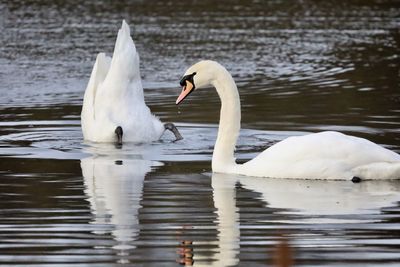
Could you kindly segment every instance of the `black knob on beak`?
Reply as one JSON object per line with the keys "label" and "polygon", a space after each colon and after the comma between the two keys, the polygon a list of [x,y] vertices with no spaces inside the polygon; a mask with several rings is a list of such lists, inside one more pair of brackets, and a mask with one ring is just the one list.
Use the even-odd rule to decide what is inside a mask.
{"label": "black knob on beak", "polygon": [[180,84],[182,87],[186,85],[186,81],[188,81],[192,83],[193,84],[193,88],[194,86],[195,88],[193,78],[195,74],[196,76],[196,72],[193,73],[188,75],[183,76],[181,80],[180,79]]}

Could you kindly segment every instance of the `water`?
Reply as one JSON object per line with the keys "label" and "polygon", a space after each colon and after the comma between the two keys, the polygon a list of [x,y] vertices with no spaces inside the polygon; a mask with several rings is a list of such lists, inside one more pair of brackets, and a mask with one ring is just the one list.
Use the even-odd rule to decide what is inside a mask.
{"label": "water", "polygon": [[[397,266],[400,261],[400,181],[359,183],[315,181],[290,181],[211,174],[210,163],[217,128],[219,99],[213,90],[201,90],[177,108],[174,103],[179,91],[178,82],[185,69],[199,59],[214,59],[226,66],[234,77],[240,90],[242,109],[242,129],[237,151],[238,161],[246,161],[272,144],[287,137],[322,130],[337,130],[369,139],[400,153],[400,60],[400,7],[396,1],[280,1],[195,1],[191,4],[180,1],[135,1],[86,3],[81,1],[26,1],[0,2],[0,110],[0,265],[116,266],[123,264],[134,266],[175,266],[181,265],[210,266],[272,266],[287,245],[283,254],[298,266]],[[174,144],[172,135],[166,134],[161,141],[148,145],[126,144],[120,150],[109,144],[83,143],[80,127],[80,112],[83,94],[96,54],[101,51],[112,53],[115,36],[123,18],[129,23],[141,58],[141,70],[148,106],[164,121],[176,122],[185,139]]]}

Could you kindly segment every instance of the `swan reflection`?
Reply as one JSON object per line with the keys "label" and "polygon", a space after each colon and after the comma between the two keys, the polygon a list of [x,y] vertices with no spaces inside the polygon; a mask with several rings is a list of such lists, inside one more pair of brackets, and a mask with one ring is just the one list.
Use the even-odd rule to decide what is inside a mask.
{"label": "swan reflection", "polygon": [[[240,247],[239,243],[240,239],[239,218],[239,211],[236,205],[236,179],[219,179],[220,174],[215,174],[214,172],[212,179],[213,198],[214,206],[216,209],[216,219],[215,223],[217,228],[217,241],[205,241],[179,240],[179,244],[177,253],[179,257],[177,261],[181,264],[187,266],[205,266],[209,267],[213,266],[217,267],[226,266],[236,266],[239,262],[238,254]],[[210,255],[205,255],[202,253],[196,253],[195,247],[204,245],[209,246],[211,245],[216,247],[215,252],[210,261]],[[185,227],[182,227],[181,231],[185,232]]]}
{"label": "swan reflection", "polygon": [[218,251],[215,256],[215,262],[213,262],[212,266],[231,266],[235,265],[239,262],[238,253],[240,248],[239,243],[240,239],[239,218],[238,208],[236,205],[236,186],[235,188],[236,181],[233,179],[219,179],[219,174],[213,173],[212,182],[214,206],[217,210],[218,244]]}
{"label": "swan reflection", "polygon": [[81,160],[81,165],[84,182],[86,188],[85,192],[88,196],[94,218],[93,223],[103,225],[113,225],[111,232],[117,244],[112,248],[120,250],[122,254],[126,250],[135,248],[134,242],[137,238],[139,233],[139,225],[138,214],[142,197],[143,185],[144,179],[146,174],[151,171],[152,166],[161,165],[158,163],[138,158],[125,158],[121,159],[115,156],[93,156]]}
{"label": "swan reflection", "polygon": [[[236,190],[237,186],[260,194],[260,199],[268,209],[265,218],[272,214],[279,214],[280,221],[284,223],[337,223],[366,222],[372,217],[364,216],[354,217],[354,215],[367,215],[380,214],[382,208],[394,206],[396,202],[400,200],[400,181],[368,181],[356,184],[345,181],[292,180],[286,179],[272,179],[240,176],[228,174],[212,173],[213,198],[215,207],[217,211],[217,222],[218,236],[217,244],[218,248],[214,257],[215,261],[207,266],[231,266],[239,263],[238,255],[240,248],[240,215],[236,204],[237,194]],[[195,256],[195,262],[202,259]],[[347,215],[351,215],[353,219],[349,220]]]}

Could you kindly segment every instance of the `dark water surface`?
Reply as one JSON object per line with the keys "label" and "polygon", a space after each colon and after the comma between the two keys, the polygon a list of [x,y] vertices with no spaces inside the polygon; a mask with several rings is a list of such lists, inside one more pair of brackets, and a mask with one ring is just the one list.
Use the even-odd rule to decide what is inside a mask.
{"label": "dark water surface", "polygon": [[[217,129],[219,100],[214,90],[200,90],[179,108],[173,105],[179,92],[178,81],[187,67],[201,59],[214,59],[225,65],[238,83],[242,106],[242,130],[236,156],[241,162],[249,159],[270,145],[289,136],[324,130],[336,130],[369,139],[400,153],[400,6],[398,1],[218,1],[100,1],[89,3],[82,1],[31,1],[0,1],[0,265],[116,266],[122,264],[137,266],[177,266],[181,264],[200,266],[272,266],[281,253],[298,266],[398,266],[400,262],[400,181],[359,183],[316,181],[291,181],[211,174],[210,161]],[[96,54],[102,51],[111,53],[122,18],[128,21],[141,58],[141,70],[147,103],[162,120],[177,122],[185,139],[172,144],[173,136],[166,134],[162,141],[149,145],[126,145],[120,150],[109,144],[83,143],[80,127],[80,113],[83,95]]]}

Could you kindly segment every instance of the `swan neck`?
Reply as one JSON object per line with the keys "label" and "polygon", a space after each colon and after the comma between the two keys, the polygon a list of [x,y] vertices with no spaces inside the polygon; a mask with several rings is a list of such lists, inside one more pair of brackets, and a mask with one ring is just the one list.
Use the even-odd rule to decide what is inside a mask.
{"label": "swan neck", "polygon": [[238,91],[235,83],[232,77],[226,69],[217,72],[217,77],[213,82],[221,101],[220,120],[217,138],[214,149],[212,161],[212,168],[214,172],[232,172],[236,164],[234,156],[234,152],[240,129],[241,112],[240,109],[240,100]]}

